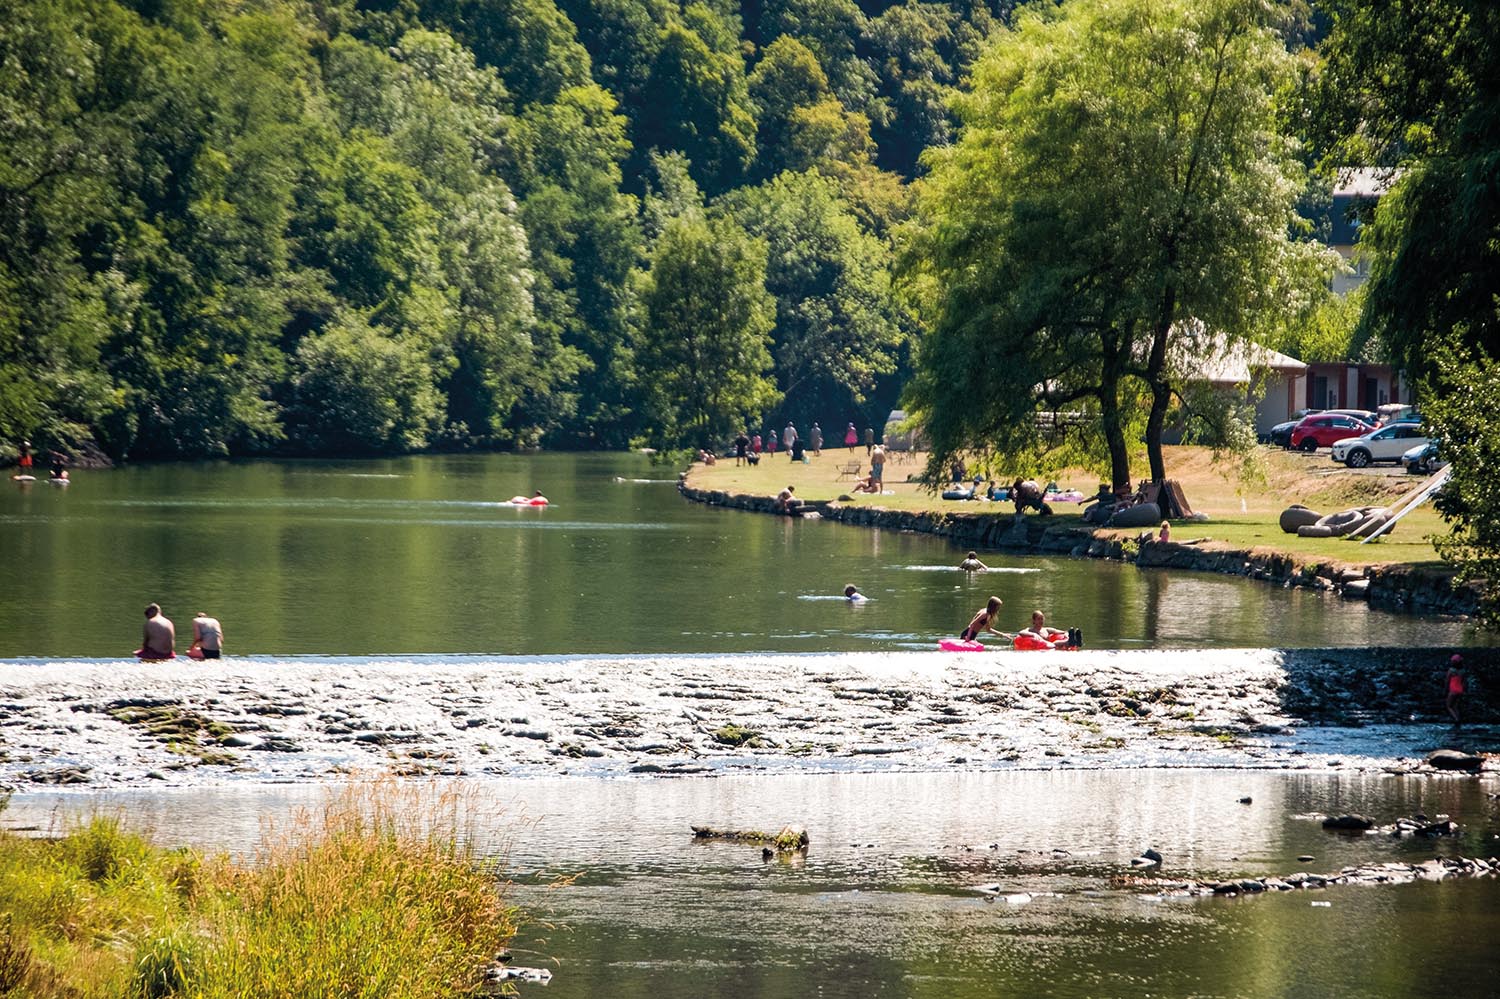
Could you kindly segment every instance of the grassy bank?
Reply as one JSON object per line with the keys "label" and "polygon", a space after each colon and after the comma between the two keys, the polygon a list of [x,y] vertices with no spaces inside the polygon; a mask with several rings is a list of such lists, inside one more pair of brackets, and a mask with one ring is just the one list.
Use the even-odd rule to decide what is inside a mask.
{"label": "grassy bank", "polygon": [[[1422,564],[1439,562],[1430,537],[1446,533],[1446,525],[1429,504],[1403,519],[1388,536],[1366,546],[1340,539],[1316,539],[1284,534],[1276,523],[1282,509],[1297,502],[1326,513],[1354,506],[1390,504],[1419,481],[1415,476],[1350,471],[1332,463],[1325,451],[1310,455],[1264,447],[1255,454],[1251,476],[1239,475],[1240,466],[1216,462],[1208,449],[1184,446],[1167,449],[1168,474],[1181,482],[1193,510],[1209,515],[1210,522],[1175,525],[1176,539],[1206,538],[1210,544],[1236,549],[1261,549],[1289,554],[1303,561],[1343,562],[1352,565]],[[831,449],[803,464],[790,462],[784,455],[764,456],[758,467],[735,466],[732,459],[722,459],[713,466],[692,465],[689,484],[701,489],[772,496],[789,483],[804,500],[841,500],[844,504],[913,511],[1011,515],[1011,504],[945,500],[914,480],[925,467],[925,455],[895,456],[885,466],[885,495],[849,494],[853,480],[839,476],[844,466],[855,461],[864,475],[869,463],[862,446],[851,454],[845,448]],[[1044,477],[1091,495],[1098,488],[1098,475],[1081,469],[1065,469]],[[1058,505],[1057,524],[1080,523],[1081,506]],[[995,469],[996,478],[1008,482],[1014,471]],[[1042,474],[1028,469],[1027,476]]]}
{"label": "grassy bank", "polygon": [[189,850],[161,848],[123,827],[118,818],[96,817],[51,840],[0,833],[0,995],[31,999],[111,999],[393,996],[440,999],[479,993],[489,964],[514,934],[516,913],[504,904],[494,870],[469,853],[464,801],[455,794],[378,783],[354,785],[265,838],[252,860],[206,857]]}

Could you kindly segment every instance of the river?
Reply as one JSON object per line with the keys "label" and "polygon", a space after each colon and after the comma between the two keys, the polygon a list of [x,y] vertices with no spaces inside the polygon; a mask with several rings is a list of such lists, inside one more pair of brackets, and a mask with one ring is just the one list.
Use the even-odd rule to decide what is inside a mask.
{"label": "river", "polygon": [[[685,503],[666,471],[635,455],[436,456],[369,462],[246,462],[130,468],[0,494],[0,551],[9,566],[0,613],[0,775],[20,788],[0,824],[52,831],[93,810],[117,810],[164,842],[247,851],[267,821],[317,801],[336,772],[395,763],[454,777],[486,803],[481,836],[509,859],[515,898],[537,917],[516,942],[516,962],[553,968],[548,997],[1033,996],[1327,997],[1492,994],[1500,883],[1487,877],[1219,898],[1160,898],[1150,880],[1264,877],[1500,852],[1495,777],[1437,777],[1400,771],[1450,737],[1424,703],[1360,704],[1375,646],[1488,645],[1460,623],[1405,617],[1301,590],[1066,558],[985,557],[996,571],[969,577],[952,568],[963,554],[941,540],[746,514]],[[1011,625],[1036,605],[1086,633],[1086,653],[945,657],[931,650],[993,592],[1005,598]],[[198,608],[223,619],[232,659],[222,664],[124,665],[147,600],[159,600],[183,630]],[[241,737],[228,764],[202,765],[109,713],[129,701],[186,705]],[[804,824],[813,842],[805,857],[763,861],[757,847],[693,841],[689,824],[772,828]],[[1406,815],[1452,816],[1460,833],[1438,840],[1325,832],[1320,817],[1358,811],[1387,826]],[[769,748],[725,747],[712,734],[726,720],[763,730]],[[1292,724],[1311,691],[1342,706],[1329,719]],[[87,783],[78,789],[48,790],[27,776],[75,769]],[[1162,851],[1164,867],[1134,884],[1130,859],[1149,846]],[[510,508],[504,500],[540,489],[553,501],[545,510]],[[1483,726],[1464,735],[1468,748],[1493,748],[1497,734]],[[858,607],[837,598],[848,581],[871,597]]]}
{"label": "river", "polygon": [[[964,552],[937,538],[746,514],[686,502],[676,493],[674,472],[637,455],[425,456],[360,462],[269,461],[147,466],[78,474],[72,486],[0,490],[0,560],[12,569],[0,578],[0,657],[113,657],[138,647],[143,606],[156,600],[186,633],[193,613],[204,609],[223,621],[231,652],[267,656],[303,655],[828,652],[932,648],[937,637],[955,634],[991,593],[1007,602],[1002,626],[1015,631],[1039,607],[1059,626],[1082,628],[1088,646],[1100,648],[1455,645],[1477,641],[1461,623],[1417,619],[1303,590],[1284,590],[1240,578],[1184,574],[1060,557],[984,556],[993,571],[969,576],[954,569]],[[545,509],[512,507],[506,500],[540,490],[552,501]],[[869,602],[852,606],[840,597],[847,583],[858,585]]]}

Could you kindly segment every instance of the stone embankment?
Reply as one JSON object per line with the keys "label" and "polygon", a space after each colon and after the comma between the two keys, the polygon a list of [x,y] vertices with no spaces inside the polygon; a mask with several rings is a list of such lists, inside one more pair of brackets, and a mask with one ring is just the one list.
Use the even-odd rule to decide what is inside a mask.
{"label": "stone embankment", "polygon": [[[1425,615],[1468,616],[1477,608],[1478,590],[1476,586],[1455,586],[1452,571],[1427,566],[1354,564],[1310,561],[1269,549],[1240,549],[1213,542],[1193,543],[1138,541],[1116,531],[1052,525],[1048,518],[1032,515],[1017,517],[1009,513],[922,512],[817,501],[804,504],[806,513],[844,524],[942,536],[962,547],[987,548],[1105,559],[1135,563],[1138,567],[1209,572],[1243,576],[1285,587],[1300,587],[1339,594],[1347,599],[1368,600],[1373,607]],[[679,490],[688,499],[706,504],[780,515],[771,496],[696,489],[681,480]]]}

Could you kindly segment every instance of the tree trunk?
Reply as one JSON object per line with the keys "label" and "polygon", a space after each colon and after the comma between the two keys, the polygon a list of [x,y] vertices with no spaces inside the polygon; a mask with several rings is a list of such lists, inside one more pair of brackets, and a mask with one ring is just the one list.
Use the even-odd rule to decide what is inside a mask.
{"label": "tree trunk", "polygon": [[[1147,362],[1146,374],[1152,397],[1146,430],[1146,443],[1152,481],[1161,484],[1166,478],[1162,439],[1165,421],[1171,398],[1171,386],[1166,372],[1167,352],[1175,307],[1175,286],[1169,283],[1164,291],[1160,314],[1153,335],[1152,345]],[[1175,248],[1168,252],[1168,260],[1175,262]]]}
{"label": "tree trunk", "polygon": [[1103,336],[1102,362],[1098,397],[1101,410],[1101,424],[1110,457],[1112,490],[1129,490],[1131,484],[1129,455],[1124,429],[1119,398],[1119,388],[1126,358],[1119,346],[1119,338],[1111,333]]}
{"label": "tree trunk", "polygon": [[1151,479],[1158,483],[1165,481],[1166,476],[1162,441],[1165,419],[1169,406],[1171,395],[1170,386],[1161,380],[1152,380],[1152,401],[1146,428],[1146,440]]}

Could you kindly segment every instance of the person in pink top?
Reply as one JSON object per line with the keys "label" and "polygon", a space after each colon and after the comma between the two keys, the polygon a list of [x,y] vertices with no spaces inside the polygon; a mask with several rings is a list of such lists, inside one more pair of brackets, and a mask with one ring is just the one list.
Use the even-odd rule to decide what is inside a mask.
{"label": "person in pink top", "polygon": [[850,422],[847,428],[844,441],[851,454],[858,442],[858,435],[854,423]]}
{"label": "person in pink top", "polygon": [[1450,657],[1450,665],[1446,680],[1446,709],[1454,721],[1455,727],[1461,724],[1460,698],[1465,694],[1465,682],[1461,671],[1463,662],[1462,655],[1455,654]]}

